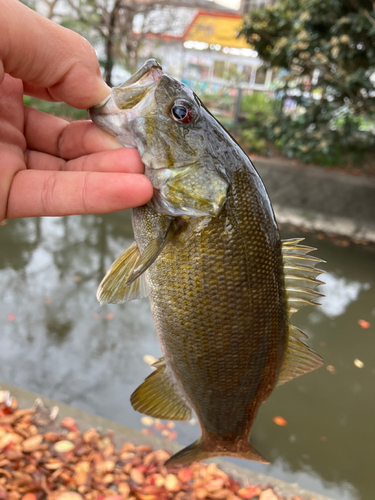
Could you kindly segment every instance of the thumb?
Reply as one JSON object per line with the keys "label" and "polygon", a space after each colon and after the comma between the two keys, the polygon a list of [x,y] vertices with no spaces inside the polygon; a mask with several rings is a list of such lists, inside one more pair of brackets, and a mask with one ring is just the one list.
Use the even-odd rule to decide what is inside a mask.
{"label": "thumb", "polygon": [[102,79],[98,62],[94,49],[87,40],[78,34],[55,23],[41,16],[16,0],[0,0],[0,83],[6,73],[25,82],[25,92],[48,100],[63,101],[77,108],[88,108],[100,102],[108,96],[109,89]]}

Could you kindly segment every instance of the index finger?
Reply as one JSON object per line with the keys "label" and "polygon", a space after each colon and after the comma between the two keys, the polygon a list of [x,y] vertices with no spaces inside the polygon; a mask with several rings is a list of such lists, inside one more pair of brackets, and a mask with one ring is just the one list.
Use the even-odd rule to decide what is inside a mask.
{"label": "index finger", "polygon": [[88,108],[100,102],[108,96],[109,90],[101,77],[98,61],[93,47],[82,36],[43,17],[16,0],[0,0],[0,84],[5,72],[28,83],[30,88],[46,88],[45,97],[49,96],[50,100],[63,101],[77,108]]}

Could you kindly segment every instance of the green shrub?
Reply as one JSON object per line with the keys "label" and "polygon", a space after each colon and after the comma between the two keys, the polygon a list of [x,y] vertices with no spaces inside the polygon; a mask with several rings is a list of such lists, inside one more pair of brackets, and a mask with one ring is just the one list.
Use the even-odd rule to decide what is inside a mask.
{"label": "green shrub", "polygon": [[87,110],[77,109],[72,107],[65,103],[44,101],[43,100],[28,96],[24,96],[24,104],[44,112],[50,114],[57,116],[62,117],[70,121],[82,119],[87,119],[88,115]]}

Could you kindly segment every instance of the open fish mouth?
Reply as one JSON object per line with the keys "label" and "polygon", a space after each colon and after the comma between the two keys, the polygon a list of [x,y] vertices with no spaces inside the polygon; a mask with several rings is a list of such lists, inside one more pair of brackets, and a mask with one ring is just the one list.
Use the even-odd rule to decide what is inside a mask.
{"label": "open fish mouth", "polygon": [[163,74],[162,68],[158,62],[154,59],[150,59],[133,75],[123,84],[120,86],[112,88],[111,95],[106,99],[89,110],[91,115],[95,116],[102,111],[103,107],[107,104],[111,97],[118,108],[122,110],[132,109],[144,99],[149,92],[155,89]]}
{"label": "open fish mouth", "polygon": [[123,84],[120,86],[112,88],[111,93],[107,98],[100,103],[92,107],[89,111],[91,119],[99,126],[116,137],[125,147],[136,147],[133,134],[130,129],[129,125],[131,121],[156,109],[155,95],[155,91],[163,74],[160,64],[154,59],[150,59],[133,75]]}

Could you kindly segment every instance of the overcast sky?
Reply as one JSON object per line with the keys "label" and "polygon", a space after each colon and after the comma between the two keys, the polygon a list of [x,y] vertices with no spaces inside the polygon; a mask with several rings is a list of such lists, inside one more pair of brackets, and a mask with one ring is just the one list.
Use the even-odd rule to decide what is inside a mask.
{"label": "overcast sky", "polygon": [[218,3],[227,7],[234,9],[238,9],[240,4],[240,0],[214,0]]}

